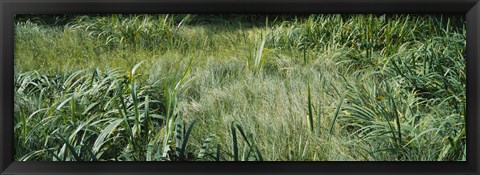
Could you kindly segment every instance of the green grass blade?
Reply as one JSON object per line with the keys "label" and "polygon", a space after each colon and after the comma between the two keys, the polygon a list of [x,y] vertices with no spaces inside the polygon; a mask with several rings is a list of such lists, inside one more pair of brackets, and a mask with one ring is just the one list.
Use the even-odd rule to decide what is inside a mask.
{"label": "green grass blade", "polygon": [[396,120],[397,129],[398,135],[398,144],[400,145],[404,144],[402,142],[402,136],[400,120],[397,109],[396,104],[393,98],[393,97],[390,96],[390,98],[392,105],[392,109],[395,114]]}
{"label": "green grass blade", "polygon": [[125,122],[126,127],[125,127],[127,131],[130,138],[128,138],[129,143],[131,143],[133,141],[133,137],[134,135],[130,125],[127,118],[127,107],[125,104],[125,103],[122,92],[123,92],[123,89],[119,83],[118,81],[117,84],[117,95],[120,100],[121,104],[121,105],[118,106],[119,112],[120,114],[123,118],[124,124]]}
{"label": "green grass blade", "polygon": [[197,157],[201,160],[205,156],[211,142],[212,142],[215,137],[215,135],[214,134],[210,134],[204,141],[202,145],[198,155]]}
{"label": "green grass blade", "polygon": [[235,125],[239,131],[241,135],[247,143],[250,148],[251,146],[251,144],[248,139],[244,131],[243,132],[243,128],[238,124]]}
{"label": "green grass blade", "polygon": [[175,121],[175,139],[176,139],[175,143],[176,149],[176,153],[178,157],[181,157],[183,153],[182,146],[182,145],[184,138],[184,132],[183,121],[179,115]]}
{"label": "green grass blade", "polygon": [[150,122],[151,124],[149,113],[149,98],[148,94],[145,98],[144,107],[144,130],[143,132],[144,136],[144,140],[146,144],[148,142],[148,138],[150,129]]}
{"label": "green grass blade", "polygon": [[138,108],[137,88],[137,86],[136,82],[133,82],[132,86],[131,84],[131,93],[133,101],[134,112],[135,118],[135,124],[133,132],[133,136],[135,137],[140,131],[140,116]]}
{"label": "green grass blade", "polygon": [[308,94],[308,112],[309,122],[309,126],[312,133],[314,130],[314,128],[313,123],[314,125],[313,116],[313,109],[312,109],[313,107],[311,97],[310,83],[308,83],[308,90],[307,88]]}
{"label": "green grass blade", "polygon": [[220,161],[220,155],[221,149],[220,144],[217,144],[216,151],[216,158],[215,156],[216,161]]}
{"label": "green grass blade", "polygon": [[91,110],[92,112],[92,109],[96,107],[96,106],[100,104],[100,102],[95,102],[91,104],[86,108],[85,109],[82,113],[82,115],[87,115]]}
{"label": "green grass blade", "polygon": [[102,146],[104,146],[105,141],[106,143],[105,138],[106,138],[116,129],[121,122],[122,124],[123,119],[117,119],[113,121],[108,125],[108,126],[104,128],[95,141],[93,147],[93,151],[94,153],[98,153]]}
{"label": "green grass blade", "polygon": [[193,62],[193,58],[191,59],[190,59],[189,63],[186,70],[185,70],[184,74],[179,82],[176,83],[178,84],[176,84],[174,89],[177,90],[184,84],[191,70],[192,62]]}
{"label": "green grass blade", "polygon": [[256,145],[254,146],[255,148],[256,154],[258,158],[259,161],[263,161],[264,160],[262,155],[260,151]]}
{"label": "green grass blade", "polygon": [[189,126],[186,133],[185,133],[181,149],[181,155],[180,153],[181,158],[184,158],[186,147],[187,144],[192,131],[194,126],[195,126],[195,124],[197,120],[194,120]]}
{"label": "green grass blade", "polygon": [[233,121],[231,125],[231,130],[233,141],[233,153],[234,161],[239,161],[238,149],[238,145],[236,133],[236,131]]}
{"label": "green grass blade", "polygon": [[72,96],[70,97],[69,97],[63,101],[63,102],[58,105],[56,109],[59,110],[67,103],[72,101],[71,100],[73,99],[73,96]]}
{"label": "green grass blade", "polygon": [[317,125],[316,132],[319,137],[321,133],[321,120],[322,110],[321,105],[319,102],[318,108],[317,121]]}
{"label": "green grass blade", "polygon": [[338,104],[338,105],[335,112],[334,117],[331,124],[329,131],[329,132],[331,135],[334,127],[335,122],[337,118],[343,102],[344,98],[344,96],[342,96],[339,103]]}
{"label": "green grass blade", "polygon": [[59,135],[57,135],[58,138],[62,140],[62,141],[67,147],[77,162],[78,161],[83,161],[80,157],[76,152],[75,149],[66,139]]}
{"label": "green grass blade", "polygon": [[93,161],[98,161],[97,157],[95,155],[92,150],[93,149],[85,145],[81,145],[81,146],[86,148],[86,151],[90,157],[90,160]]}

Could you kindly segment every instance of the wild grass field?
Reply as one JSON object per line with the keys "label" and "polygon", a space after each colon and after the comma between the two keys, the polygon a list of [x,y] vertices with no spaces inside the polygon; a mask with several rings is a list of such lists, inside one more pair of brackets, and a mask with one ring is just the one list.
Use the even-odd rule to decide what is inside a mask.
{"label": "wild grass field", "polygon": [[180,14],[138,15],[111,15],[29,15],[17,16],[15,22],[15,105],[14,113],[15,159],[21,161],[263,161],[461,161],[466,159],[465,115],[466,97],[465,49],[467,44],[464,16],[415,15],[318,14],[314,15],[210,15]]}

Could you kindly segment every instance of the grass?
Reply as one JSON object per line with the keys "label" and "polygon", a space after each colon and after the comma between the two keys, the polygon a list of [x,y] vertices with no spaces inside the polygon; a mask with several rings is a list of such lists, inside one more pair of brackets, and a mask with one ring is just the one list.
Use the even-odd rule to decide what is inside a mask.
{"label": "grass", "polygon": [[364,160],[423,161],[466,160],[465,117],[466,96],[465,50],[466,34],[464,17],[458,16],[408,15],[244,15],[112,15],[16,16],[15,32],[15,159],[22,161],[300,161]]}

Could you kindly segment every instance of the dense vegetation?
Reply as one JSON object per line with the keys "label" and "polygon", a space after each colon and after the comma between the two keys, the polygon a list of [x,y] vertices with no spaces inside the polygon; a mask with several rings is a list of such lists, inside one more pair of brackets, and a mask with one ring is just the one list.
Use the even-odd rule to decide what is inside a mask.
{"label": "dense vegetation", "polygon": [[401,15],[180,15],[107,15],[17,16],[15,32],[15,160],[87,161],[104,160],[132,161],[183,160],[243,161],[260,160],[293,160],[297,161],[354,160],[466,160],[465,118],[466,95],[465,54],[466,31],[463,16]]}

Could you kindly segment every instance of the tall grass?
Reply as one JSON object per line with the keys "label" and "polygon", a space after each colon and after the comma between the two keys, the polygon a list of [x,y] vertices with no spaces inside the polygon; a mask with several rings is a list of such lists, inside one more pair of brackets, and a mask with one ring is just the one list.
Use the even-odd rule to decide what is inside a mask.
{"label": "tall grass", "polygon": [[336,160],[465,160],[465,106],[466,102],[465,85],[465,19],[457,16],[408,15],[183,15],[122,15],[19,16],[16,20],[15,49],[15,160],[70,161],[245,161],[280,160],[303,161]]}

